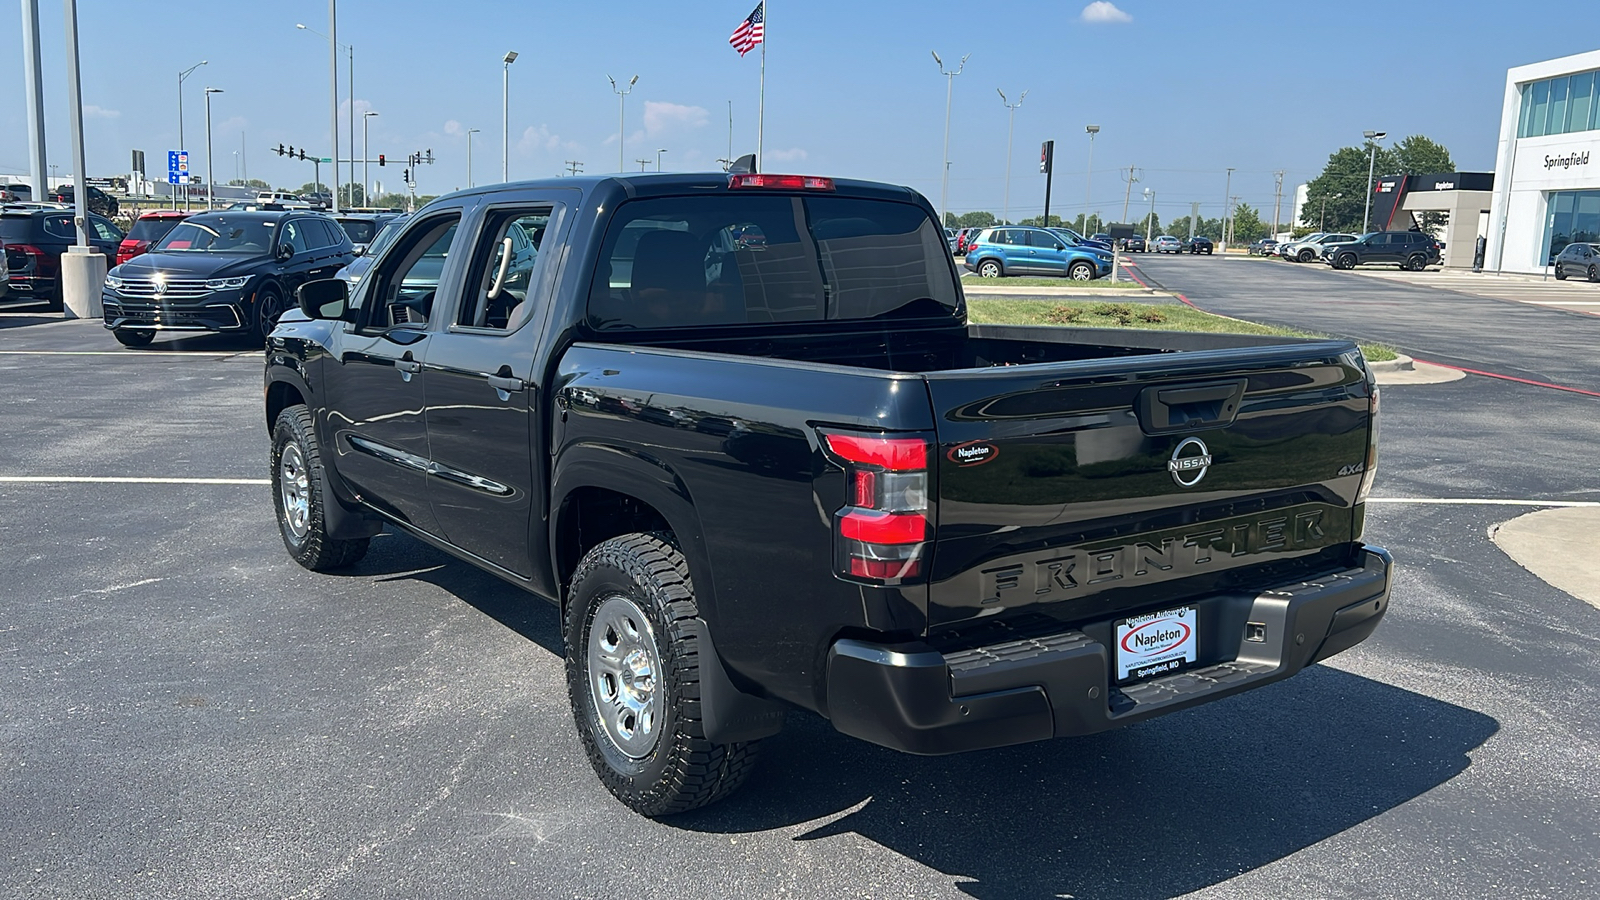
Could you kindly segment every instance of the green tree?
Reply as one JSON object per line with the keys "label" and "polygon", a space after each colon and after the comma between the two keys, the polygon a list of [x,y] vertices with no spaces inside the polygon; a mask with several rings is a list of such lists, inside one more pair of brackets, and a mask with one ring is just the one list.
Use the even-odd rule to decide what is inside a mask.
{"label": "green tree", "polygon": [[995,225],[997,221],[996,216],[990,212],[984,211],[972,211],[961,215],[957,220],[957,227],[967,228],[972,227],[989,227]]}
{"label": "green tree", "polygon": [[1059,216],[1051,214],[1047,223],[1042,220],[1042,215],[1019,220],[1015,224],[1023,226],[1044,227],[1061,227],[1065,224]]}
{"label": "green tree", "polygon": [[[1371,177],[1454,172],[1455,165],[1446,147],[1422,135],[1411,135],[1397,142],[1390,148],[1380,146],[1373,152],[1371,143],[1358,147],[1343,147],[1331,154],[1323,172],[1308,184],[1308,197],[1301,214],[1302,224],[1317,230],[1356,232],[1362,228],[1370,168]],[[1442,221],[1443,213],[1422,215],[1424,228],[1438,224],[1435,219]]]}
{"label": "green tree", "polygon": [[1387,153],[1380,153],[1379,162],[1387,164],[1388,168],[1376,174],[1400,175],[1413,175],[1454,172],[1456,168],[1448,150],[1442,145],[1422,135],[1411,135],[1399,142]]}
{"label": "green tree", "polygon": [[1150,211],[1138,221],[1136,228],[1136,233],[1142,236],[1148,233],[1152,238],[1163,233],[1161,229],[1159,214]]}
{"label": "green tree", "polygon": [[1234,211],[1232,218],[1232,240],[1234,244],[1244,244],[1265,236],[1270,226],[1262,221],[1258,211],[1246,204],[1241,202]]}
{"label": "green tree", "polygon": [[262,191],[268,191],[272,190],[270,183],[259,179],[250,179],[246,180],[235,179],[228,181],[228,185],[244,187]]}

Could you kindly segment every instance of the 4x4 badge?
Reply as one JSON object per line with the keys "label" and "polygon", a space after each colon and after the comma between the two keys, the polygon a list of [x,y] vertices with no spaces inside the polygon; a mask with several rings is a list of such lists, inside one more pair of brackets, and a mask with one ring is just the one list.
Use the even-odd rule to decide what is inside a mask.
{"label": "4x4 badge", "polygon": [[1169,460],[1167,467],[1174,481],[1181,487],[1193,487],[1201,481],[1212,464],[1213,459],[1206,445],[1199,438],[1189,437],[1178,444]]}

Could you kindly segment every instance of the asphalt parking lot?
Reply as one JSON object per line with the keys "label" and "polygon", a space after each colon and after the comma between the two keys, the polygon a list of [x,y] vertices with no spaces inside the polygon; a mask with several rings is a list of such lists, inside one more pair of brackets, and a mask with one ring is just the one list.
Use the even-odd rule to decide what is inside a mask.
{"label": "asphalt parking lot", "polygon": [[[1390,615],[1368,643],[1279,685],[1105,735],[946,758],[909,758],[838,735],[819,719],[794,713],[745,789],[724,804],[659,823],[634,816],[602,789],[582,755],[568,712],[556,614],[541,602],[404,536],[385,535],[349,574],[318,576],[294,566],[279,543],[267,488],[258,351],[215,337],[125,351],[94,323],[0,317],[0,418],[8,427],[0,468],[0,559],[7,613],[0,626],[1,895],[19,897],[1021,897],[1593,897],[1600,832],[1592,813],[1600,792],[1600,611],[1540,581],[1494,547],[1488,529],[1544,503],[1600,501],[1591,458],[1600,433],[1595,397],[1488,377],[1384,389],[1383,455],[1367,537],[1393,550],[1400,568]],[[1584,317],[1372,280],[1232,260],[1139,258],[1141,271],[1209,310],[1386,341],[1419,356],[1600,391]]]}

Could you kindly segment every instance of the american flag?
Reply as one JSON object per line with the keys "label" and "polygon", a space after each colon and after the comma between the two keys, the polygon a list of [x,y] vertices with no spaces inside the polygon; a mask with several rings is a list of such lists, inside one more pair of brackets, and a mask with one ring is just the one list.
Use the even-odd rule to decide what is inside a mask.
{"label": "american flag", "polygon": [[731,36],[729,42],[742,56],[764,41],[764,0],[754,10],[739,26]]}

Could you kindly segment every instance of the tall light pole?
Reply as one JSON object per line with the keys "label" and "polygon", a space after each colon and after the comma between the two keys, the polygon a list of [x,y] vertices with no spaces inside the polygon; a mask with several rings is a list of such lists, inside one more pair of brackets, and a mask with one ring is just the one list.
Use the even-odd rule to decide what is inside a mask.
{"label": "tall light pole", "polygon": [[619,132],[618,136],[619,150],[619,172],[625,171],[624,141],[625,123],[625,99],[639,79],[638,75],[633,76],[625,88],[618,87],[616,80],[607,75],[613,90],[619,97]]}
{"label": "tall light pole", "polygon": [[1369,174],[1366,188],[1363,221],[1363,234],[1368,231],[1375,162],[1375,154],[1377,146],[1377,142],[1383,140],[1386,136],[1386,132],[1364,130],[1364,137],[1367,141],[1369,146]]}
{"label": "tall light pole", "polygon": [[[337,112],[338,103],[337,78],[337,23],[336,0],[329,0],[329,32],[327,36],[329,45],[330,85],[330,128],[333,150],[331,157],[331,167],[333,175],[333,188],[330,192],[331,212],[336,214],[340,211],[337,186],[338,176],[337,158],[339,146]],[[350,139],[353,145],[353,133]]]}
{"label": "tall light pole", "polygon": [[472,155],[472,135],[480,132],[480,129],[468,129],[466,134],[467,142],[467,179],[469,183],[469,188],[474,186],[472,167],[473,162]]}
{"label": "tall light pole", "polygon": [[657,171],[662,172],[662,155],[667,152],[665,148],[657,150]]}
{"label": "tall light pole", "polygon": [[1015,111],[1024,102],[1027,91],[1022,92],[1016,104],[1011,104],[1003,91],[997,88],[1003,103],[1009,111],[1005,191],[1002,224],[1009,223],[1009,192],[1012,158],[1012,143],[1014,128]]}
{"label": "tall light pole", "polygon": [[1143,190],[1144,197],[1150,201],[1150,211],[1147,217],[1146,241],[1147,247],[1152,235],[1154,215],[1154,209],[1156,192],[1148,187]]}
{"label": "tall light pole", "polygon": [[[349,145],[350,153],[348,182],[350,186],[350,206],[354,206],[353,194],[355,178],[354,157],[354,105],[355,97],[353,83],[354,64],[353,59],[353,46],[334,41],[335,46],[344,48],[347,52],[349,64],[349,75],[347,87],[349,95]],[[328,36],[297,22],[296,28],[329,40]],[[338,168],[336,157],[332,169],[334,173],[335,193],[337,193]]]}
{"label": "tall light pole", "polygon": [[41,50],[38,0],[21,0],[24,61],[24,86],[29,138],[30,171],[33,200],[43,200],[48,195],[47,167],[44,114],[43,71]]}
{"label": "tall light pole", "polygon": [[931,52],[938,65],[942,76],[947,77],[947,104],[944,137],[940,215],[941,215],[941,226],[948,226],[948,182],[950,162],[948,150],[952,107],[954,78],[960,74],[971,54],[963,56],[957,69],[953,72],[947,70],[937,52]]}
{"label": "tall light pole", "polygon": [[1232,211],[1228,204],[1231,193],[1231,175],[1235,168],[1229,166],[1226,171],[1227,175],[1225,186],[1224,208],[1222,220],[1222,250],[1226,252],[1228,241],[1228,225]]}
{"label": "tall light pole", "polygon": [[508,51],[503,58],[503,95],[502,118],[503,143],[502,152],[502,183],[509,182],[509,67],[517,58],[519,54],[515,51]]}
{"label": "tall light pole", "polygon": [[[184,136],[183,109],[183,97],[182,90],[183,82],[197,69],[208,64],[206,59],[178,73],[178,95],[179,145],[177,149],[181,152],[186,152]],[[189,209],[189,201],[187,185],[184,185],[184,199],[185,209]],[[174,209],[176,209],[176,196],[174,196]]]}
{"label": "tall light pole", "polygon": [[208,87],[204,89],[206,113],[206,145],[207,167],[207,210],[214,208],[214,189],[212,139],[211,112],[211,94],[224,92],[223,89]]}
{"label": "tall light pole", "polygon": [[368,125],[371,117],[379,116],[378,112],[369,110],[364,112],[363,119],[363,205],[370,207],[370,187],[371,183],[369,175],[370,165],[370,155],[368,151]]}
{"label": "tall light pole", "polygon": [[1087,162],[1086,191],[1086,198],[1083,230],[1086,234],[1090,232],[1089,221],[1089,211],[1091,207],[1092,179],[1092,158],[1095,135],[1101,130],[1099,125],[1090,124],[1086,126],[1086,132],[1089,137],[1089,146]]}

